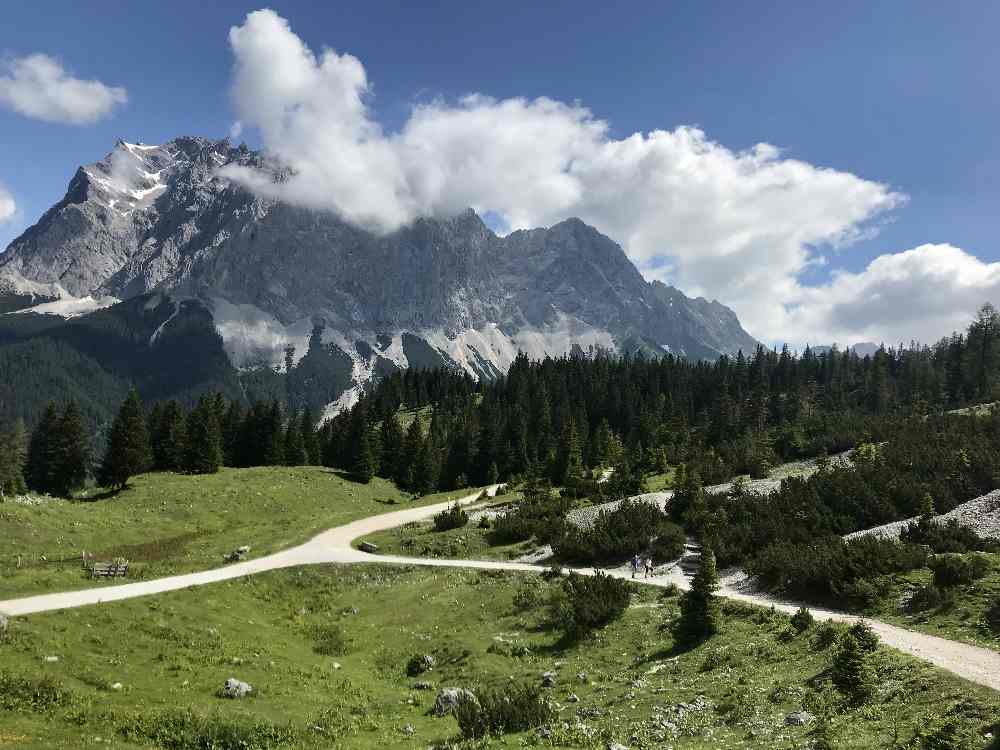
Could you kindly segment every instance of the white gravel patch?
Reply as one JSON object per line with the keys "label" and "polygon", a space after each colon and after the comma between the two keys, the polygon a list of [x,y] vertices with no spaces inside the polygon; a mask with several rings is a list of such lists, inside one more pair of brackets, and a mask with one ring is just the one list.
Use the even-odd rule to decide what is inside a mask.
{"label": "white gravel patch", "polygon": [[[932,522],[942,524],[954,519],[961,525],[974,530],[981,538],[1000,539],[1000,489],[998,489],[958,506],[947,513],[937,516]],[[845,540],[867,536],[875,536],[888,539],[898,539],[903,528],[919,519],[916,517],[891,523],[845,535]]]}

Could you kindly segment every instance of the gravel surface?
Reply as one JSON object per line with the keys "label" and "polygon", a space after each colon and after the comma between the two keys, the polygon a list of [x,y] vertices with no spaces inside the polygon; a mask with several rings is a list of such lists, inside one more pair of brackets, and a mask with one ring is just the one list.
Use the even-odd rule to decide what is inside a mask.
{"label": "gravel surface", "polygon": [[[746,481],[745,485],[748,492],[759,494],[768,494],[779,488],[782,480],[791,477],[806,477],[818,470],[818,459],[807,460],[785,463],[772,470],[767,478]],[[574,510],[567,513],[567,520],[581,528],[591,527],[602,511],[611,511],[617,508],[621,501],[613,501]],[[673,495],[673,490],[641,494],[631,499],[658,505],[661,509],[665,509]],[[704,487],[705,493],[718,494],[729,492],[733,487],[733,481]],[[846,465],[850,463],[849,451],[830,457],[831,465]]]}
{"label": "gravel surface", "polygon": [[[958,506],[952,510],[935,518],[934,523],[946,523],[954,518],[961,525],[972,529],[982,538],[1000,539],[1000,490],[995,490],[987,494]],[[906,520],[894,522],[847,535],[844,539],[849,539],[872,535],[884,538],[898,538],[903,528],[918,519],[914,517]]]}

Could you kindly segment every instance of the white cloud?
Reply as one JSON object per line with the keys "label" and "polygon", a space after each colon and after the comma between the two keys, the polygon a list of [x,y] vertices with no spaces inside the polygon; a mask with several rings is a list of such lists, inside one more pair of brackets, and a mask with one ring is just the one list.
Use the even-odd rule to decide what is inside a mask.
{"label": "white cloud", "polygon": [[8,189],[0,182],[0,225],[12,219],[15,215],[17,211],[17,206],[14,197]]}
{"label": "white cloud", "polygon": [[93,123],[109,115],[116,105],[123,104],[127,101],[127,91],[120,87],[110,87],[97,80],[84,80],[75,78],[66,71],[56,59],[43,54],[34,54],[6,62],[7,75],[0,77],[0,103],[25,116],[45,121],[78,125]]}
{"label": "white cloud", "polygon": [[954,331],[965,329],[981,303],[1000,301],[1000,263],[986,263],[963,250],[948,244],[925,244],[913,249],[877,257],[861,272],[836,271],[830,283],[801,290],[788,314],[788,328],[797,332],[801,341],[820,343],[838,342],[842,345],[871,340],[889,345],[908,344],[914,338],[925,344],[931,344]]}
{"label": "white cloud", "polygon": [[548,225],[575,215],[619,241],[648,278],[662,278],[688,292],[717,298],[734,308],[750,332],[765,340],[852,342],[864,338],[933,338],[961,325],[984,298],[996,294],[995,281],[984,286],[980,276],[996,277],[996,269],[949,245],[927,246],[877,259],[862,274],[836,273],[829,285],[805,287],[799,278],[810,265],[837,262],[838,252],[822,258],[817,248],[844,248],[877,232],[877,219],[907,199],[883,183],[786,157],[770,143],[735,152],[690,126],[613,139],[607,124],[584,107],[543,98],[498,100],[474,94],[452,104],[438,101],[417,105],[398,133],[384,133],[365,104],[371,92],[364,65],[355,57],[326,49],[316,56],[276,13],[268,10],[253,12],[229,34],[235,61],[233,97],[242,124],[259,128],[265,146],[293,169],[294,175],[282,183],[245,168],[227,167],[226,174],[260,193],[308,207],[333,210],[347,220],[380,231],[390,231],[421,215],[448,215],[468,206],[491,213],[512,229]]}

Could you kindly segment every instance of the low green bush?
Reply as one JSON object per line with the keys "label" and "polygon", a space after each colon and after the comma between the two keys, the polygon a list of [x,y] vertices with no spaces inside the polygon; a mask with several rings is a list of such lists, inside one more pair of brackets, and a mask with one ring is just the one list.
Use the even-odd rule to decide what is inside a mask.
{"label": "low green bush", "polygon": [[923,612],[944,609],[954,603],[954,593],[950,590],[940,588],[932,583],[918,588],[906,603],[907,610],[911,612]]}
{"label": "low green bush", "polygon": [[45,713],[56,707],[66,705],[70,702],[72,695],[50,676],[30,677],[12,674],[5,671],[0,671],[0,710],[38,713]]}
{"label": "low green bush", "polygon": [[314,644],[314,650],[317,654],[329,656],[343,656],[349,652],[350,640],[339,625],[331,624],[316,625],[312,632]]}
{"label": "low green bush", "polygon": [[441,532],[463,527],[469,522],[469,516],[462,507],[455,503],[448,508],[433,516],[433,522],[435,530]]}
{"label": "low green bush", "polygon": [[583,576],[573,573],[568,576],[550,602],[550,612],[553,625],[562,630],[569,639],[580,638],[622,616],[628,607],[631,595],[630,585],[626,582],[599,572],[593,576]]}
{"label": "low green bush", "polygon": [[799,633],[804,632],[813,626],[815,620],[810,610],[803,606],[798,609],[792,616],[790,621],[793,628]]}
{"label": "low green bush", "polygon": [[555,718],[556,712],[538,687],[523,685],[477,691],[477,700],[461,701],[454,711],[462,736],[467,739],[475,739],[524,731],[541,726]]}
{"label": "low green bush", "polygon": [[219,715],[202,715],[189,710],[174,710],[153,714],[137,714],[121,722],[118,728],[119,735],[127,740],[152,743],[165,750],[273,750],[291,745],[299,741],[298,733],[290,726],[277,725],[265,720],[239,717],[223,717]]}
{"label": "low green bush", "polygon": [[1000,597],[997,597],[984,614],[984,624],[992,633],[1000,635]]}
{"label": "low green bush", "polygon": [[990,562],[984,555],[978,554],[965,555],[955,554],[941,554],[930,559],[929,566],[933,572],[935,585],[944,588],[970,584],[986,575],[990,569]]}
{"label": "low green bush", "polygon": [[649,503],[625,499],[614,510],[601,512],[590,528],[569,527],[561,538],[553,543],[553,551],[559,559],[577,562],[603,562],[618,561],[647,550],[652,540],[656,538],[654,559],[663,562],[675,559],[682,553],[686,537],[682,529],[670,521],[668,516],[658,507]]}

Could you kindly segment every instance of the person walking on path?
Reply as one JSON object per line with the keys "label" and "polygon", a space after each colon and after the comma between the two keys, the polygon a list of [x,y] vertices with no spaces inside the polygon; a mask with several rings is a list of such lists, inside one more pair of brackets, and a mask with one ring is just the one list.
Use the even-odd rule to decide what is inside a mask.
{"label": "person walking on path", "polygon": [[654,576],[654,565],[653,560],[651,555],[645,558],[644,569],[645,567],[645,577],[648,578]]}
{"label": "person walking on path", "polygon": [[638,553],[636,553],[631,560],[632,576],[633,580],[635,578],[639,570],[641,561]]}

